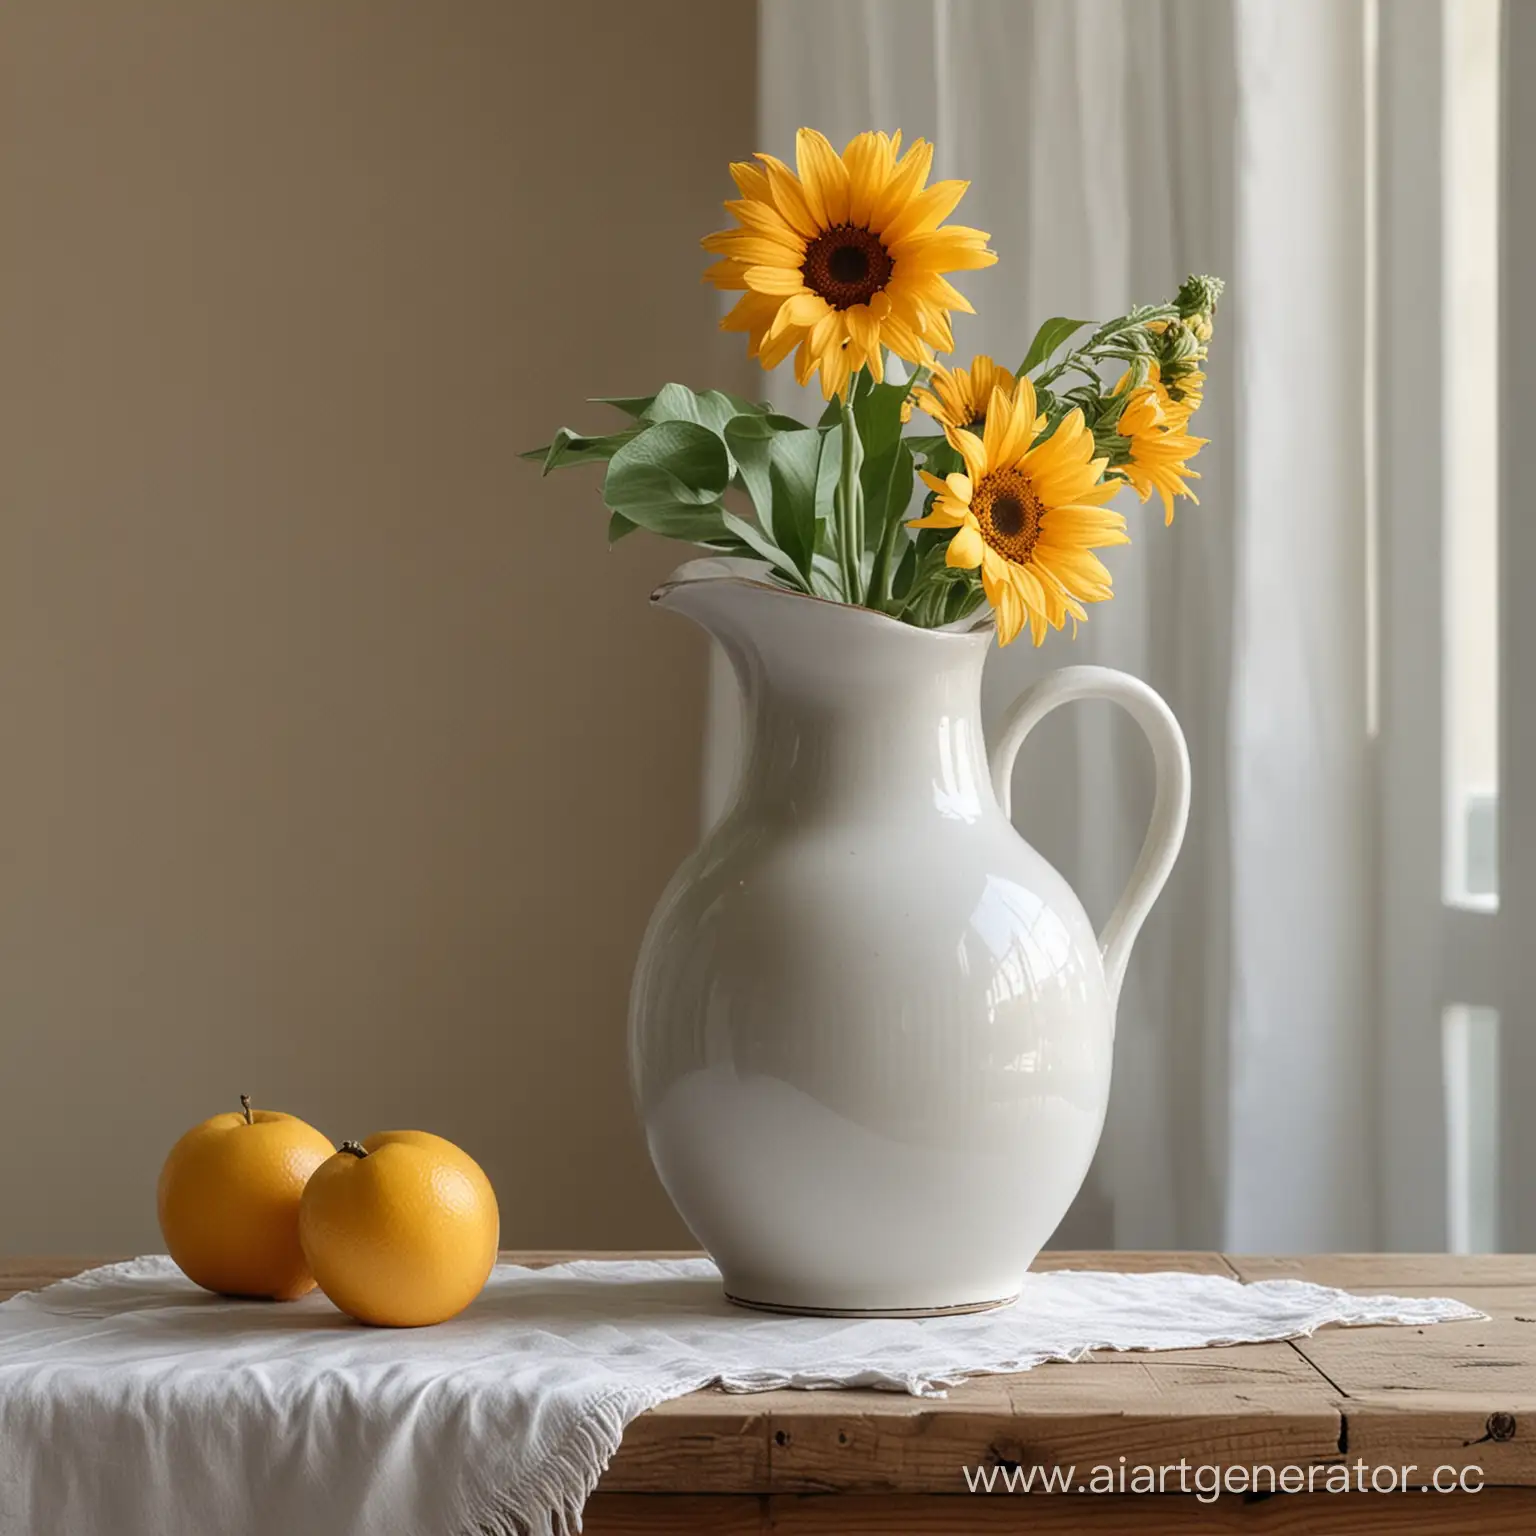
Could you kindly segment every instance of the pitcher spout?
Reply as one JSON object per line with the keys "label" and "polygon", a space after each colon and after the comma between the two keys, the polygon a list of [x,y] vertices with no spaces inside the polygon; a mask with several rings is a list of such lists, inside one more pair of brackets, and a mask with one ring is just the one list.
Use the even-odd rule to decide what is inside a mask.
{"label": "pitcher spout", "polygon": [[724,641],[739,625],[743,589],[791,595],[775,582],[762,564],[747,559],[716,557],[689,561],[676,568],[651,594],[651,602],[658,607],[679,613],[693,620],[716,638]]}
{"label": "pitcher spout", "polygon": [[745,696],[751,697],[756,690],[755,679],[764,664],[763,651],[773,649],[774,609],[780,602],[793,606],[797,600],[809,602],[776,583],[765,566],[746,559],[722,557],[697,559],[681,565],[651,593],[651,602],[656,606],[683,615],[704,629],[719,645],[729,661]]}
{"label": "pitcher spout", "polygon": [[694,560],[679,567],[652,593],[652,603],[690,618],[720,642],[746,686],[753,661],[769,668],[784,687],[800,682],[842,698],[841,689],[909,690],[918,680],[958,669],[978,675],[990,640],[990,621],[935,630],[917,628],[884,613],[796,591],[778,582],[766,565],[749,560],[723,557]]}

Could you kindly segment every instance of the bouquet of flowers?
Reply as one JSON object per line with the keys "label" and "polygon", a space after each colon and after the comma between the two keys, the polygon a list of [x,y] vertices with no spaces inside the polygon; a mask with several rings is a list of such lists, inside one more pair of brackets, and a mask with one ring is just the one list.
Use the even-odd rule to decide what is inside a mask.
{"label": "bouquet of flowers", "polygon": [[[721,328],[746,334],[750,354],[769,370],[792,358],[801,385],[818,377],[827,407],[814,426],[734,395],[667,384],[651,397],[604,399],[630,420],[621,430],[593,437],[565,429],[531,455],[549,469],[598,460],[607,463],[602,489],[612,543],[638,528],[765,564],[775,582],[822,599],[863,606],[924,628],[957,624],[989,604],[1004,645],[1028,628],[1035,643],[1112,595],[1111,574],[1094,551],[1129,541],[1126,519],[1107,505],[1127,483],[1146,501],[1156,490],[1171,523],[1176,497],[1193,497],[1191,463],[1207,440],[1190,434],[1222,281],[1192,275],[1169,303],[1140,306],[1103,324],[1057,316],[1043,322],[1016,370],[979,355],[966,367],[944,367],[935,353],[953,351],[951,313],[975,311],[945,274],[991,266],[997,259],[982,231],[947,223],[969,184],[955,179],[928,184],[933,147],[921,139],[902,153],[901,134],[859,133],[840,154],[821,133],[803,128],[797,135],[797,170],[766,153],[729,167],[740,196],[723,204],[735,223],[701,242],[717,259],[704,276],[718,288],[742,292]],[[915,407],[940,430],[911,431]],[[921,516],[910,516],[917,484],[926,490]]]}

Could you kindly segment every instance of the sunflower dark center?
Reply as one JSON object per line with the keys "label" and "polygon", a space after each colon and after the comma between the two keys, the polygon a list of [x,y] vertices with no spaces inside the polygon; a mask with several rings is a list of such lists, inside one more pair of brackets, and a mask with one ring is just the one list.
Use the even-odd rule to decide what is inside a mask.
{"label": "sunflower dark center", "polygon": [[878,237],[866,228],[844,224],[823,230],[808,244],[801,270],[806,285],[836,309],[845,309],[867,302],[887,285],[893,272],[894,262]]}
{"label": "sunflower dark center", "polygon": [[991,508],[991,518],[994,529],[1003,537],[1015,537],[1024,530],[1026,519],[1026,509],[1020,500],[1012,494],[1003,494],[994,501]]}
{"label": "sunflower dark center", "polygon": [[1027,563],[1039,538],[1044,509],[1028,476],[1016,467],[991,471],[983,477],[977,487],[972,504],[984,540],[1006,559],[1019,564]]}
{"label": "sunflower dark center", "polygon": [[836,247],[830,254],[828,260],[828,270],[833,283],[845,285],[856,285],[865,281],[869,272],[869,256],[867,251],[853,244]]}

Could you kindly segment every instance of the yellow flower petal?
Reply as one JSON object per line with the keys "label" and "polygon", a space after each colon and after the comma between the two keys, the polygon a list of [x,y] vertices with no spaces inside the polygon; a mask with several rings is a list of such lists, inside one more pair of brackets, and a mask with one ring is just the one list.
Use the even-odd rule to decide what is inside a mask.
{"label": "yellow flower petal", "polygon": [[946,549],[945,562],[948,567],[971,569],[981,564],[986,546],[979,531],[973,526],[968,524],[959,528],[952,537]]}
{"label": "yellow flower petal", "polygon": [[[1018,412],[1033,419],[1037,414],[1037,400],[1034,385],[1027,375],[1020,377],[1014,384],[1012,375],[1006,370],[999,370],[1008,382],[1004,384],[1005,389],[1011,382],[1016,398]],[[1043,430],[1043,425],[1037,425],[1034,430],[1038,431]]]}
{"label": "yellow flower petal", "polygon": [[869,227],[879,233],[895,218],[923,185],[931,168],[933,148],[926,140],[918,139],[896,166],[892,175],[876,201]]}
{"label": "yellow flower petal", "polygon": [[1016,396],[1011,397],[1000,389],[995,389],[993,400],[1001,402],[1001,409],[1005,411],[1004,428],[998,447],[997,462],[1004,464],[1016,464],[1023,458],[1030,445],[1034,427],[1033,413],[1023,409],[1023,401]]}
{"label": "yellow flower petal", "polygon": [[853,342],[865,355],[878,357],[880,346],[880,325],[866,305],[854,305],[843,312],[849,335]]}
{"label": "yellow flower petal", "polygon": [[804,332],[794,327],[788,327],[776,333],[769,332],[758,343],[758,358],[764,368],[774,368],[786,359],[803,338]]}
{"label": "yellow flower petal", "polygon": [[829,308],[824,300],[814,293],[800,292],[781,303],[768,331],[769,336],[779,335],[786,327],[812,328],[828,314]]}
{"label": "yellow flower petal", "polygon": [[825,136],[813,129],[801,128],[796,135],[797,162],[807,207],[820,226],[831,227],[847,223],[849,208],[849,180],[847,167]]}
{"label": "yellow flower petal", "polygon": [[913,234],[929,232],[937,228],[955,209],[970,184],[966,181],[946,180],[935,184],[913,197],[882,231],[884,241],[889,247]]}
{"label": "yellow flower petal", "polygon": [[804,254],[796,248],[754,233],[738,231],[725,231],[701,241],[701,246],[706,250],[753,265],[774,265],[799,270]]}
{"label": "yellow flower petal", "polygon": [[899,356],[912,363],[921,364],[928,362],[932,356],[931,350],[918,334],[898,319],[895,315],[891,314],[881,324],[882,340]]}
{"label": "yellow flower petal", "polygon": [[841,347],[845,329],[843,318],[838,311],[828,308],[813,327],[810,339],[810,346],[812,353],[819,357],[828,354],[835,348]]}
{"label": "yellow flower petal", "polygon": [[852,370],[848,348],[840,347],[822,355],[819,365],[820,375],[824,398],[829,400],[844,393],[848,385]]}
{"label": "yellow flower petal", "polygon": [[751,263],[730,258],[723,258],[711,265],[703,275],[705,280],[722,289],[739,289],[745,287],[744,273]]}
{"label": "yellow flower petal", "polygon": [[797,233],[808,238],[820,232],[820,224],[810,213],[799,178],[786,164],[771,155],[760,154],[756,157],[762,162],[774,204],[785,220]]}
{"label": "yellow flower petal", "polygon": [[759,293],[789,297],[805,292],[802,275],[798,269],[768,266],[752,266],[745,271],[744,278],[750,288]]}
{"label": "yellow flower petal", "polygon": [[721,329],[728,331],[764,332],[778,309],[780,301],[768,296],[747,291],[721,321]]}
{"label": "yellow flower petal", "polygon": [[936,301],[952,312],[974,314],[975,310],[967,298],[943,277],[936,273],[925,274],[925,287],[933,296]]}
{"label": "yellow flower petal", "polygon": [[726,201],[722,206],[746,228],[798,251],[803,251],[804,241],[787,222],[774,205],[749,199]]}
{"label": "yellow flower petal", "polygon": [[951,444],[961,455],[973,484],[986,472],[988,461],[982,441],[971,432],[961,429],[952,429],[947,435]]}
{"label": "yellow flower petal", "polygon": [[850,191],[848,219],[854,225],[868,227],[876,198],[889,178],[894,165],[890,142],[884,135],[867,132],[855,136],[843,150],[843,159],[848,168]]}
{"label": "yellow flower petal", "polygon": [[955,528],[964,525],[967,520],[966,511],[942,500],[936,502],[926,516],[908,521],[905,525],[910,528]]}
{"label": "yellow flower petal", "polygon": [[970,270],[988,267],[996,263],[997,255],[987,247],[988,235],[983,232],[958,226],[948,226],[940,230],[915,234],[893,245],[890,250],[900,263],[909,263],[915,272]]}
{"label": "yellow flower petal", "polygon": [[762,202],[771,202],[771,194],[766,176],[760,168],[748,162],[733,162],[729,168],[732,178],[743,197]]}
{"label": "yellow flower petal", "polygon": [[983,433],[983,445],[987,463],[992,466],[1000,466],[1005,462],[1002,445],[1012,423],[1012,406],[1010,398],[1001,389],[994,389],[986,403]]}

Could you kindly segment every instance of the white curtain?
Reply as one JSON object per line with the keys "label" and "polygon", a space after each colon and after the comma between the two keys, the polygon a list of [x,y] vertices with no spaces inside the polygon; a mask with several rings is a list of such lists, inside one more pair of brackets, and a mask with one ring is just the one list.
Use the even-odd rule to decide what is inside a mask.
{"label": "white curtain", "polygon": [[[991,231],[1000,264],[961,281],[979,314],[956,325],[958,359],[983,351],[1016,363],[1040,320],[1055,314],[1102,318],[1169,295],[1190,270],[1227,278],[1197,431],[1208,438],[1198,508],[1184,503],[1172,528],[1126,493],[1134,544],[1111,554],[1117,594],[1079,633],[996,654],[989,666],[986,706],[993,717],[1045,668],[1096,661],[1141,675],[1168,698],[1190,739],[1196,802],[1182,863],[1137,946],[1122,1002],[1113,1100],[1099,1159],[1058,1244],[1297,1251],[1371,1247],[1377,1235],[1372,1088],[1372,892],[1367,713],[1365,330],[1368,129],[1363,0],[761,0],[760,146],[790,159],[797,125],[817,125],[839,142],[871,125],[935,140],[935,174],[973,182],[956,218]],[[1019,828],[1072,879],[1092,915],[1106,916],[1131,865],[1150,806],[1150,762],[1133,726],[1095,704],[1053,717],[1020,762],[1013,803]],[[734,717],[722,690],[712,783],[723,778]]]}

